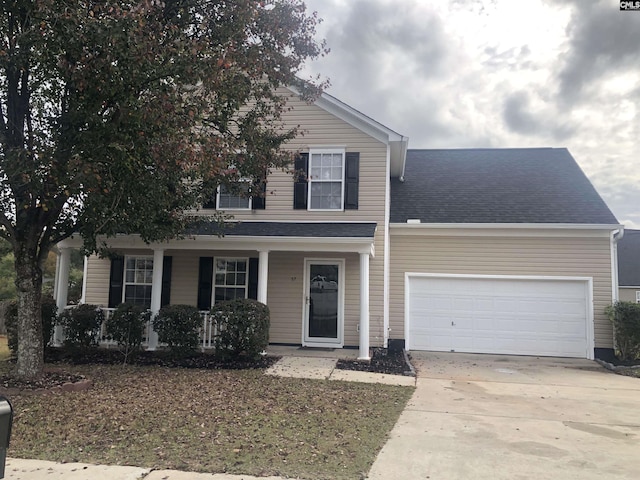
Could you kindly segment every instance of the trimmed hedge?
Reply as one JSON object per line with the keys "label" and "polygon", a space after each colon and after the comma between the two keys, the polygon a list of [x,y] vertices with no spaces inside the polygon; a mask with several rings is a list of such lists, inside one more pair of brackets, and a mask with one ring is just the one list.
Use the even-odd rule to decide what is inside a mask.
{"label": "trimmed hedge", "polygon": [[166,305],[168,306],[162,307],[153,321],[153,328],[158,333],[159,341],[167,344],[172,353],[179,356],[191,353],[197,349],[199,345],[199,334],[202,324],[202,319],[197,308],[189,305]]}
{"label": "trimmed hedge", "polygon": [[101,326],[104,320],[104,313],[100,306],[89,304],[81,304],[74,307],[66,309],[58,316],[58,323],[64,327],[65,333],[65,345],[75,348],[79,348],[83,349],[98,346]]}
{"label": "trimmed hedge", "polygon": [[629,302],[622,302],[618,301],[606,308],[606,312],[613,324],[614,328],[614,339],[616,351],[616,355],[622,360],[629,361],[640,359],[640,304]]}
{"label": "trimmed hedge", "polygon": [[[55,300],[50,297],[43,297],[41,306],[43,341],[46,348],[52,340],[53,329],[56,322],[57,310],[57,306]],[[18,308],[17,301],[13,300],[8,303],[5,315],[5,324],[7,332],[7,342],[12,355],[17,355],[18,343]]]}
{"label": "trimmed hedge", "polygon": [[124,356],[124,362],[126,364],[131,355],[140,350],[147,323],[150,317],[150,312],[142,306],[129,303],[123,303],[118,306],[109,319],[106,324],[106,334],[109,339],[116,341],[120,349]]}
{"label": "trimmed hedge", "polygon": [[216,324],[217,332],[215,339],[216,352],[225,355],[236,357],[242,355],[252,358],[256,358],[267,348],[269,340],[270,314],[267,306],[257,301],[248,299],[235,299],[215,305],[211,310],[211,314]]}

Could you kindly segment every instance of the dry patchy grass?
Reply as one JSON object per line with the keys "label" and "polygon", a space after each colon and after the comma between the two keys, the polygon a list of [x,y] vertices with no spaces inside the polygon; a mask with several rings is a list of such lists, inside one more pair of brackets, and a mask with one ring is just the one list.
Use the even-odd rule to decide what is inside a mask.
{"label": "dry patchy grass", "polygon": [[295,476],[318,479],[359,479],[365,475],[413,391],[413,388],[341,382],[294,379],[265,376],[261,370],[194,370],[131,366],[64,366],[67,371],[88,375],[93,381],[93,387],[84,392],[16,395],[12,399],[16,413],[9,455],[66,462],[75,461],[211,472]]}

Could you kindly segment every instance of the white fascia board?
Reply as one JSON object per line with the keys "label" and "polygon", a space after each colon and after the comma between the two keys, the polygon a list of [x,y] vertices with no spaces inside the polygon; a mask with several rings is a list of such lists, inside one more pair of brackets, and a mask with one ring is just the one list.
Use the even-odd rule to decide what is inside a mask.
{"label": "white fascia board", "polygon": [[[239,236],[194,235],[179,239],[174,239],[159,243],[147,244],[137,235],[120,235],[106,240],[108,247],[115,249],[148,249],[159,248],[175,250],[232,250],[317,252],[366,253],[374,257],[374,239],[365,237],[360,238],[346,237],[316,237],[312,238],[300,237],[273,237]],[[73,237],[57,244],[61,247],[69,246],[73,247],[82,245],[81,239]]]}
{"label": "white fascia board", "polygon": [[636,286],[619,285],[619,288],[622,289],[640,289],[640,285]]}
{"label": "white fascia board", "polygon": [[611,231],[619,229],[621,225],[601,224],[551,224],[535,223],[519,224],[497,223],[492,224],[484,223],[419,223],[415,224],[399,223],[390,223],[391,235],[453,236],[512,236],[543,237],[547,236],[556,237],[578,236],[601,237],[608,237]]}

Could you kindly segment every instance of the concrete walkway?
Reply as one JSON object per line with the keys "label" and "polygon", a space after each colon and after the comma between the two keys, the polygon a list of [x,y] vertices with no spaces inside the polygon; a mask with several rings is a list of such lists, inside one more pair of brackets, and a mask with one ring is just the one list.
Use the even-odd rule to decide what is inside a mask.
{"label": "concrete walkway", "polygon": [[[8,458],[6,462],[5,479],[16,480],[54,480],[58,479],[73,480],[245,480],[285,480],[280,477],[257,477],[246,475],[206,474],[168,470],[152,470],[137,467],[92,465],[77,463],[59,463],[36,460]],[[415,377],[407,376],[389,375],[336,369],[338,358],[356,358],[357,350],[330,349],[326,350],[270,346],[269,354],[283,356],[280,360],[264,373],[268,375],[338,381],[348,381],[394,385],[415,386]]]}

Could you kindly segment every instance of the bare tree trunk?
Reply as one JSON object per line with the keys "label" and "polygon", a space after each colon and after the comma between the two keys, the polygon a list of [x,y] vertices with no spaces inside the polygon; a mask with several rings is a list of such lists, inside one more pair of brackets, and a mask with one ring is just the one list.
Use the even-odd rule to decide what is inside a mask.
{"label": "bare tree trunk", "polygon": [[44,367],[44,350],[41,313],[42,268],[40,267],[37,255],[24,249],[19,252],[15,252],[16,282],[18,301],[18,350],[16,370],[16,376],[32,379],[42,376]]}

